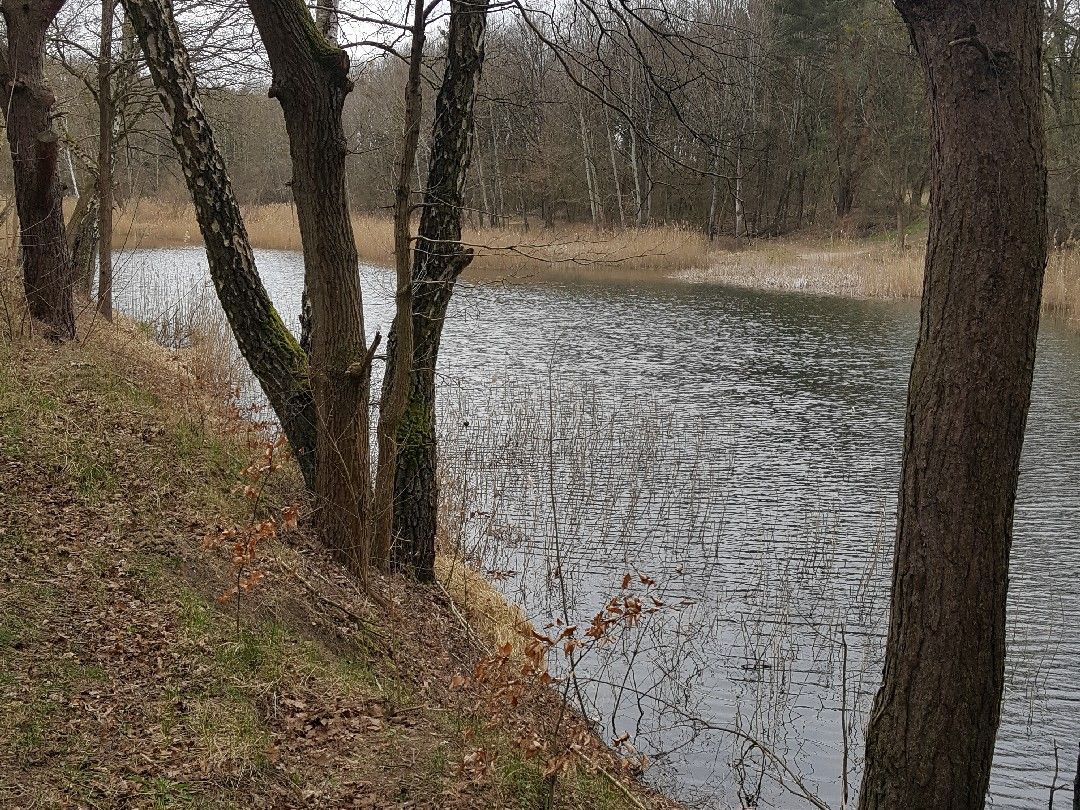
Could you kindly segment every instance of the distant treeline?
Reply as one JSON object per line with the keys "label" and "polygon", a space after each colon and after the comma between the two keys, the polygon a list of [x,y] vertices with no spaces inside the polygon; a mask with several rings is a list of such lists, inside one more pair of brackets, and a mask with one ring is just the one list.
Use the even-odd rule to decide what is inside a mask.
{"label": "distant treeline", "polygon": [[[580,1],[546,11],[513,9],[492,16],[476,120],[474,156],[466,188],[467,221],[474,226],[592,224],[606,228],[675,223],[700,228],[717,238],[776,235],[809,228],[863,234],[901,229],[919,217],[928,201],[928,115],[921,72],[905,27],[890,4],[876,0],[723,0],[669,3],[651,19],[644,10],[629,15]],[[268,97],[258,54],[244,60],[235,53],[206,103],[243,204],[290,202],[288,145],[278,103]],[[1050,176],[1050,222],[1057,242],[1075,237],[1080,219],[1080,132],[1076,88],[1080,54],[1080,1],[1052,0],[1047,9],[1043,50]],[[364,60],[362,50],[353,52],[356,88],[348,97],[344,121],[352,152],[347,168],[351,201],[357,212],[389,211],[401,125],[404,62],[385,55]],[[187,199],[155,105],[128,134],[115,174],[121,196]],[[78,53],[52,65],[71,139],[92,155],[96,147],[96,108],[80,78]],[[439,74],[437,36],[429,42],[428,79]],[[431,116],[434,93],[425,94],[426,116]]]}

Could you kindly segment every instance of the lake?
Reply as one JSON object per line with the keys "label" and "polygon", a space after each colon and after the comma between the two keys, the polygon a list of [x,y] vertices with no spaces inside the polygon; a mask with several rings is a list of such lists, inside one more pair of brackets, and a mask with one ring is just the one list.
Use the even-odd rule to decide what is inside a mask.
{"label": "lake", "polygon": [[[907,378],[919,314],[910,302],[875,302],[684,283],[578,280],[568,277],[523,283],[461,282],[451,306],[440,359],[443,502],[470,557],[543,628],[559,617],[587,623],[619,589],[628,572],[635,592],[654,596],[664,607],[579,664],[581,700],[609,738],[625,733],[651,759],[650,778],[674,795],[702,806],[739,806],[740,796],[758,796],[759,806],[803,807],[809,792],[834,808],[857,789],[866,712],[880,679]],[[1080,334],[1047,321],[1042,330],[1016,513],[1009,607],[1007,687],[992,779],[992,807],[1023,808],[1046,803],[1057,743],[1063,780],[1072,781],[1080,730]],[[204,253],[194,249],[139,250],[124,257],[118,299],[145,312],[207,282]],[[295,326],[303,264],[296,253],[258,251],[263,280],[287,322]],[[390,270],[362,269],[368,333],[388,327],[393,290]]]}

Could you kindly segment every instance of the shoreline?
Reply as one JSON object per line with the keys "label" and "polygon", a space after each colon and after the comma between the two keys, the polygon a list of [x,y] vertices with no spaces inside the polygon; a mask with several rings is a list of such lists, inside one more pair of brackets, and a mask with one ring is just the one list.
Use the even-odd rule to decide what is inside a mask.
{"label": "shoreline", "polygon": [[[550,789],[543,763],[573,741],[590,740],[558,778],[559,806],[580,810],[678,807],[639,779],[583,720],[563,710],[559,693],[539,686],[524,693],[518,705],[495,722],[483,684],[452,685],[511,634],[521,640],[523,615],[478,574],[443,556],[437,589],[393,577],[379,580],[391,607],[380,609],[327,555],[304,525],[308,512],[297,473],[287,461],[263,491],[271,517],[281,504],[302,504],[300,525],[260,544],[256,563],[266,582],[240,598],[220,598],[233,575],[228,548],[212,550],[204,540],[223,527],[251,520],[251,505],[237,486],[266,441],[255,426],[226,405],[225,392],[206,380],[194,350],[171,351],[151,341],[139,324],[119,317],[115,327],[85,318],[76,344],[57,346],[18,335],[0,340],[0,483],[9,496],[0,506],[0,561],[12,577],[0,600],[0,662],[7,677],[0,685],[0,804],[63,804],[92,797],[106,804],[145,795],[225,806],[277,806],[316,799],[335,807],[365,798],[378,806],[411,798],[421,806],[530,806]],[[528,756],[515,735],[521,727],[534,728],[551,747]],[[93,784],[72,780],[70,773],[83,773]]]}
{"label": "shoreline", "polygon": [[[708,243],[701,231],[674,225],[612,232],[577,225],[557,227],[552,231],[516,227],[465,229],[462,239],[478,253],[462,277],[473,280],[517,284],[556,280],[629,283],[717,284],[747,289],[801,293],[865,300],[916,300],[921,298],[924,252],[921,231],[909,231],[908,248],[899,252],[892,237],[844,238],[812,233],[795,234],[758,241],[747,247],[724,249]],[[121,251],[158,248],[201,247],[202,241],[190,206],[142,199],[118,214],[114,249]],[[1052,250],[1048,263],[1043,296],[1043,313],[1070,323],[1080,320],[1080,247]],[[292,207],[284,203],[245,208],[245,219],[253,248],[299,252],[301,247]],[[393,245],[391,221],[382,215],[353,214],[359,261],[369,265],[392,268]]]}

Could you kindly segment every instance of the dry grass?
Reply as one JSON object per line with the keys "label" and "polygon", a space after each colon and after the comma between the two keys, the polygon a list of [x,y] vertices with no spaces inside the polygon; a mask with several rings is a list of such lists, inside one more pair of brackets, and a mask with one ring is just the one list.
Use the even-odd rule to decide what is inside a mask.
{"label": "dry grass", "polygon": [[1080,248],[1071,247],[1052,252],[1048,262],[1044,284],[1043,297],[1043,311],[1051,315],[1072,322],[1080,320]]}
{"label": "dry grass", "polygon": [[[549,231],[517,227],[466,229],[463,240],[477,252],[469,272],[484,275],[525,276],[562,271],[579,272],[584,269],[600,272],[617,271],[657,272],[704,266],[708,258],[708,243],[698,231],[674,226],[660,226],[611,234],[580,225]],[[165,247],[198,244],[201,237],[191,207],[152,200],[133,201],[118,217],[114,242],[117,247]],[[301,243],[294,207],[286,204],[272,204],[245,208],[245,221],[253,246],[266,249],[301,250]],[[388,266],[393,262],[392,222],[388,217],[354,213],[353,228],[361,261]]]}
{"label": "dry grass", "polygon": [[[751,288],[787,290],[861,298],[918,298],[921,294],[925,252],[919,236],[912,237],[909,248],[901,253],[890,239],[857,239],[794,237],[762,241],[744,249],[713,249],[698,230],[676,226],[660,226],[607,233],[586,226],[563,226],[552,231],[516,227],[467,229],[462,237],[478,254],[467,272],[478,277],[516,279],[570,275],[600,280],[617,275],[621,280],[668,278],[691,282],[714,282]],[[114,241],[117,248],[167,247],[199,244],[201,239],[191,206],[146,199],[133,202],[118,216]],[[1080,320],[1080,247],[1071,247],[1050,253],[1042,303],[1047,314],[1069,321]],[[246,208],[245,219],[253,246],[266,249],[301,250],[294,208],[286,203]],[[361,261],[389,267],[393,261],[392,221],[382,216],[355,214],[352,221]],[[5,254],[10,254],[15,225],[9,220],[0,236]]]}
{"label": "dry grass", "polygon": [[714,281],[755,288],[793,290],[862,298],[912,298],[921,295],[924,254],[923,249],[908,249],[901,254],[892,243],[873,240],[832,240],[781,239],[759,243],[743,250],[714,253],[708,268],[679,272],[679,277],[695,281]]}
{"label": "dry grass", "polygon": [[531,625],[523,610],[518,606],[507,601],[484,576],[466,563],[457,554],[439,554],[436,559],[436,574],[439,584],[462,610],[463,616],[485,645],[494,649],[508,641],[518,652],[523,643],[523,633],[527,633]]}
{"label": "dry grass", "polygon": [[[471,670],[482,655],[439,592],[398,579],[380,581],[389,601],[378,609],[302,528],[260,546],[257,563],[267,578],[237,606],[216,601],[232,580],[227,548],[217,554],[200,549],[200,538],[220,526],[253,520],[253,506],[238,489],[242,468],[261,455],[266,439],[202,384],[184,354],[151,342],[146,329],[121,319],[111,327],[83,317],[78,340],[58,346],[19,334],[0,341],[0,536],[0,564],[7,582],[0,590],[0,807],[363,807],[470,808],[539,806],[547,790],[541,759],[525,759],[513,730],[523,723],[553,740],[558,706],[554,692],[541,692],[518,705],[504,727],[479,710],[481,694],[471,685],[451,690],[451,677]],[[555,805],[570,810],[669,807],[671,803],[620,776],[618,760],[594,737],[584,766],[560,778]],[[259,520],[301,497],[296,471],[288,464],[261,492]],[[479,746],[485,747],[484,769],[472,767]]]}
{"label": "dry grass", "polygon": [[[679,271],[675,276],[690,281],[712,281],[753,288],[791,290],[859,298],[919,298],[922,292],[925,250],[921,245],[901,252],[892,243],[879,240],[813,240],[800,238],[763,242],[744,250],[714,253],[708,268]],[[1049,315],[1070,322],[1080,320],[1080,248],[1071,247],[1052,251],[1049,257],[1044,286],[1043,311]]]}

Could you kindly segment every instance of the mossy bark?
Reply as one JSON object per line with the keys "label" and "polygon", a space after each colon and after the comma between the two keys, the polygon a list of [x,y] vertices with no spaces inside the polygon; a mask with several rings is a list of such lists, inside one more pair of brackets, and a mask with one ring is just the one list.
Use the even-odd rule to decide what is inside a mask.
{"label": "mossy bark", "polygon": [[316,415],[306,355],[280,317],[258,275],[245,224],[234,195],[223,158],[204,113],[190,60],[167,0],[122,0],[124,9],[138,37],[157,88],[191,196],[206,249],[211,277],[237,343],[281,424],[309,488],[315,485],[316,437]]}
{"label": "mossy bark", "polygon": [[[438,502],[438,468],[435,404],[435,372],[443,325],[456,279],[472,259],[472,251],[460,245],[464,182],[471,157],[474,103],[483,61],[483,42],[488,6],[487,0],[453,0],[447,42],[447,56],[442,84],[436,101],[428,176],[412,267],[413,300],[412,309],[413,353],[407,401],[397,435],[397,466],[394,484],[394,541],[392,561],[396,568],[412,572],[419,580],[433,579]],[[387,374],[391,374],[396,336],[392,329],[389,340]]]}
{"label": "mossy bark", "polygon": [[7,44],[0,67],[0,82],[4,95],[4,116],[12,160],[16,202],[20,226],[24,288],[29,312],[50,339],[69,340],[75,336],[74,305],[74,270],[66,238],[62,207],[63,192],[58,173],[59,137],[52,127],[55,98],[46,83],[44,74],[46,33],[63,4],[63,0],[39,0],[33,3],[4,0],[0,5],[6,28]]}
{"label": "mossy bark", "polygon": [[345,183],[346,139],[341,118],[345,99],[351,88],[348,54],[322,35],[303,0],[249,0],[248,5],[268,54],[273,76],[270,95],[280,101],[290,146],[292,185],[304,255],[305,285],[310,306],[310,364],[317,425],[316,470],[317,523],[324,543],[355,572],[363,573],[370,561],[370,512],[371,490],[369,431],[370,366],[355,367],[367,354],[357,250],[350,218]]}

